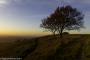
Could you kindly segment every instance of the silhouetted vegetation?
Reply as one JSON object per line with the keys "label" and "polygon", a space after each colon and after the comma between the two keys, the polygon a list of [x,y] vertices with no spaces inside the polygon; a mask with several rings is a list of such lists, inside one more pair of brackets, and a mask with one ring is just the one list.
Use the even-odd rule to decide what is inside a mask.
{"label": "silhouetted vegetation", "polygon": [[41,27],[48,31],[53,32],[54,36],[56,32],[58,34],[62,37],[62,35],[63,31],[68,30],[81,30],[79,29],[85,27],[83,26],[84,20],[83,22],[84,15],[79,11],[75,8],[74,8],[69,5],[66,6],[59,7],[53,12],[55,13],[53,13],[49,16],[48,17],[43,19],[42,22],[43,23],[39,26]]}
{"label": "silhouetted vegetation", "polygon": [[68,32],[63,32],[63,35],[68,35],[70,33]]}

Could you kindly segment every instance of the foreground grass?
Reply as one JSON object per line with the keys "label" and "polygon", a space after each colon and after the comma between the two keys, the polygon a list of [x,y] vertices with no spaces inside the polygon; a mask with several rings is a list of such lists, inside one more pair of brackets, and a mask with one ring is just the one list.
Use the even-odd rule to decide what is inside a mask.
{"label": "foreground grass", "polygon": [[[18,41],[11,43],[1,43],[0,46],[0,57],[20,57],[24,59],[25,60],[90,60],[90,40],[89,42],[90,38],[90,35],[79,35],[75,34],[77,35],[63,35],[65,36],[61,39],[57,36],[56,37],[52,36],[48,36],[42,37],[37,38],[28,40]],[[61,44],[61,40],[63,41],[63,44]]]}

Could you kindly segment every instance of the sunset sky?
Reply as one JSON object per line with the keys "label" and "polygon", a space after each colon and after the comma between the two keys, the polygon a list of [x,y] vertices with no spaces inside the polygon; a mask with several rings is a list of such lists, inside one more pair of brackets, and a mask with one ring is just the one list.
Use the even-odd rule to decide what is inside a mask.
{"label": "sunset sky", "polygon": [[43,35],[48,33],[42,31],[39,26],[40,26],[41,20],[42,19],[46,17],[52,13],[57,7],[57,6],[70,5],[71,5],[79,10],[83,12],[83,14],[85,14],[84,20],[85,22],[85,26],[86,28],[80,31],[76,32],[77,31],[73,31],[70,33],[82,33],[86,34],[88,33],[89,35],[90,31],[90,0],[0,0],[0,35],[32,35],[34,36],[39,35]]}

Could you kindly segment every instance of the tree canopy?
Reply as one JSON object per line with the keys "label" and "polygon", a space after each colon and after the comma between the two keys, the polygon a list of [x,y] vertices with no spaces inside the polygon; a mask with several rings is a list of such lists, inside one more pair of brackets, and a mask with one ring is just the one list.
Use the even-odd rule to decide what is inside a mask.
{"label": "tree canopy", "polygon": [[73,6],[68,5],[67,6],[57,7],[55,11],[50,15],[46,18],[42,19],[42,24],[40,24],[40,27],[43,28],[48,31],[53,32],[53,34],[57,33],[60,34],[61,37],[63,32],[65,30],[81,30],[79,29],[85,27],[83,26],[84,20],[83,22],[84,14],[83,16],[82,12],[78,11],[77,9],[72,7]]}

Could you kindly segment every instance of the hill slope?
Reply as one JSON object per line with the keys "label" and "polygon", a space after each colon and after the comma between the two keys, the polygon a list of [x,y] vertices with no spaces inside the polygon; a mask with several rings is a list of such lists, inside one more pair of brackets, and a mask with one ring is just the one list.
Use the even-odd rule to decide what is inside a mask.
{"label": "hill slope", "polygon": [[[90,38],[90,35],[65,35],[61,40],[57,35],[56,37],[52,36],[48,36],[42,37],[37,38],[28,40],[18,41],[11,43],[1,43],[0,46],[0,57],[20,57],[24,60],[90,60],[90,48],[89,44],[90,46],[90,40],[89,42]],[[61,41],[62,39],[63,43],[62,45],[60,41]]]}

